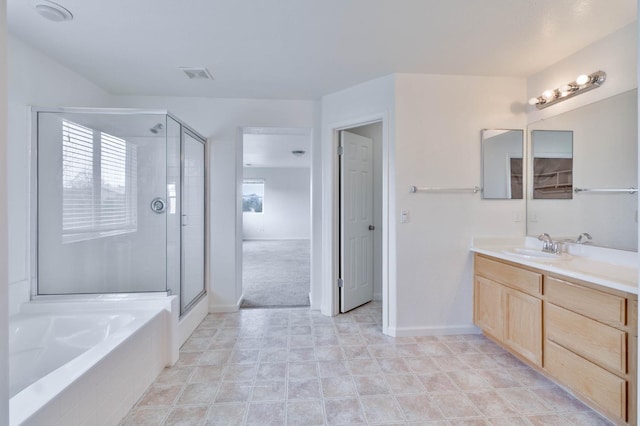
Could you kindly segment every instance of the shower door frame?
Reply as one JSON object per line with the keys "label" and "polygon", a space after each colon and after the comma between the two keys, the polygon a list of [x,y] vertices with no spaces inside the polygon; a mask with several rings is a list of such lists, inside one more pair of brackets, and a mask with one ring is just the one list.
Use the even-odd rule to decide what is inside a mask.
{"label": "shower door frame", "polygon": [[[38,294],[38,131],[38,113],[96,114],[115,115],[160,115],[174,120],[181,126],[180,139],[180,161],[182,170],[182,156],[183,136],[186,132],[203,143],[205,150],[204,173],[204,191],[205,195],[204,206],[204,237],[205,241],[203,253],[204,259],[204,277],[203,290],[179,315],[184,315],[207,294],[208,270],[208,234],[209,222],[207,218],[209,197],[208,172],[208,149],[207,139],[179,118],[166,110],[160,109],[112,108],[56,107],[46,107],[30,106],[29,142],[28,181],[29,194],[28,201],[29,223],[28,229],[29,255],[27,262],[27,268],[30,274],[30,299],[52,300],[61,299],[84,299],[98,296],[105,299],[129,296],[138,296],[142,294],[155,295],[171,295],[171,290],[167,281],[164,291],[144,292],[81,293],[71,294]],[[180,285],[182,289],[182,229],[180,229]],[[168,136],[165,133],[165,144]]]}

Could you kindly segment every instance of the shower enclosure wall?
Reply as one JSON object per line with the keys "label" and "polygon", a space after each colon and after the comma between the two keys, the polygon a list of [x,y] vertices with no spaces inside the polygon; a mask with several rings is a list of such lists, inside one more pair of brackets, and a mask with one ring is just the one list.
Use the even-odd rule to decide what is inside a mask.
{"label": "shower enclosure wall", "polygon": [[61,108],[57,109],[33,109],[34,136],[33,163],[35,204],[33,222],[34,235],[33,296],[153,292],[166,292],[180,297],[180,311],[182,315],[205,294],[205,139],[166,111],[152,111]]}

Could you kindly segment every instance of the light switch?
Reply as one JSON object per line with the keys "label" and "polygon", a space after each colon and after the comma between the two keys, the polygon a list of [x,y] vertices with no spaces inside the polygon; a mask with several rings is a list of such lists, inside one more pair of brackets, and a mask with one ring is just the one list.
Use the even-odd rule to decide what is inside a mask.
{"label": "light switch", "polygon": [[401,213],[400,223],[408,223],[410,222],[409,211],[407,210],[402,210]]}

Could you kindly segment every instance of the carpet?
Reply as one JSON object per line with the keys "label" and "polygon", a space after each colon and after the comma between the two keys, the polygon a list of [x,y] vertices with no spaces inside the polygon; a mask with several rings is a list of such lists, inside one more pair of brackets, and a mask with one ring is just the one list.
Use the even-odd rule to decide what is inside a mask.
{"label": "carpet", "polygon": [[286,307],[309,306],[308,294],[310,290],[310,240],[249,240],[243,242],[243,301],[241,307]]}

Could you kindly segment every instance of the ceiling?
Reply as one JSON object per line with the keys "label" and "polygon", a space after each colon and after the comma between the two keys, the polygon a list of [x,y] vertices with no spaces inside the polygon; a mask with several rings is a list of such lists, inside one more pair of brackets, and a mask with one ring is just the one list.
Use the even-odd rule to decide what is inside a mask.
{"label": "ceiling", "polygon": [[[636,20],[636,0],[191,0],[186,1],[166,0],[55,0],[74,13],[74,21],[55,23],[45,20],[34,11],[34,0],[8,0],[7,8],[9,32],[88,78],[112,94],[254,98],[311,99],[393,72],[526,77]],[[178,68],[182,66],[208,67],[215,80],[189,80]]]}

